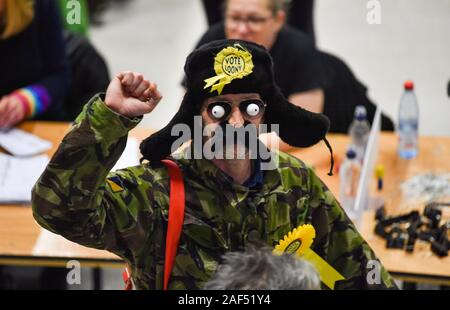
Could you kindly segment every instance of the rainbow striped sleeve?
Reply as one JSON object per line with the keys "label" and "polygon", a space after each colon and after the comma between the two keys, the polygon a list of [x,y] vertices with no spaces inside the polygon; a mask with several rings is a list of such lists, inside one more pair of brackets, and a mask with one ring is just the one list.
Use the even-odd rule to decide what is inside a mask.
{"label": "rainbow striped sleeve", "polygon": [[22,88],[15,91],[12,95],[17,96],[23,105],[26,111],[27,118],[32,118],[44,112],[50,106],[51,100],[47,90],[43,87],[39,85],[34,85],[28,87]]}

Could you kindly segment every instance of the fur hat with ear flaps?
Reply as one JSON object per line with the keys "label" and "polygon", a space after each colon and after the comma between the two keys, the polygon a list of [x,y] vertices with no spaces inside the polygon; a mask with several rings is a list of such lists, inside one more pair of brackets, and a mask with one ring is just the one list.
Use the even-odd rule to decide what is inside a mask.
{"label": "fur hat with ear flaps", "polygon": [[180,137],[171,135],[172,128],[177,124],[187,124],[193,133],[194,115],[200,115],[201,107],[205,99],[223,94],[252,93],[258,93],[267,105],[264,117],[265,122],[270,129],[273,124],[279,124],[279,137],[286,143],[295,147],[309,147],[324,139],[331,152],[329,144],[325,137],[329,127],[328,118],[322,114],[312,113],[289,102],[282,94],[274,80],[272,58],[265,48],[256,44],[239,40],[221,40],[211,42],[200,47],[191,53],[188,57],[184,68],[186,76],[187,91],[182,102],[179,110],[169,124],[143,141],[140,146],[143,158],[152,161],[158,161],[170,155],[172,144]]}

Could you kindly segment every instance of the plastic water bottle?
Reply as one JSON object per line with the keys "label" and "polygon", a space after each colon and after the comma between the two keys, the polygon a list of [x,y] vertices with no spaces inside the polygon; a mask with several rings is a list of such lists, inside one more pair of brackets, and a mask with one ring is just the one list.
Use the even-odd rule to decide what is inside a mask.
{"label": "plastic water bottle", "polygon": [[358,217],[359,212],[354,209],[355,205],[355,201],[357,193],[361,170],[361,165],[356,157],[356,150],[352,147],[346,152],[346,158],[342,164],[339,170],[340,184],[340,202],[350,219],[356,223],[359,220]]}
{"label": "plastic water bottle", "polygon": [[367,112],[365,106],[358,106],[355,108],[354,119],[349,128],[349,134],[351,138],[353,147],[356,152],[356,157],[362,165],[364,158],[365,152],[369,137],[370,133],[370,125],[367,119]]}
{"label": "plastic water bottle", "polygon": [[404,92],[401,98],[399,110],[398,128],[399,140],[398,150],[399,156],[405,159],[414,158],[418,152],[418,131],[419,109],[417,99],[414,92],[414,85],[412,81],[406,81],[404,84]]}

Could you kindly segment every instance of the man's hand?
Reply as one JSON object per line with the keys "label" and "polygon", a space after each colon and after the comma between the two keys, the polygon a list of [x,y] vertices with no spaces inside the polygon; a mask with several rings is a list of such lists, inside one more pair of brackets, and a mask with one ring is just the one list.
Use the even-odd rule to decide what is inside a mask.
{"label": "man's hand", "polygon": [[13,95],[3,97],[0,101],[0,128],[6,128],[11,127],[15,125],[21,121],[26,117],[26,112],[23,105],[20,101],[20,99]]}
{"label": "man's hand", "polygon": [[122,115],[130,118],[144,115],[151,112],[158,104],[162,97],[158,90],[156,84],[144,79],[145,78],[141,74],[133,72],[121,72],[111,82],[106,92],[105,103],[110,109]]}

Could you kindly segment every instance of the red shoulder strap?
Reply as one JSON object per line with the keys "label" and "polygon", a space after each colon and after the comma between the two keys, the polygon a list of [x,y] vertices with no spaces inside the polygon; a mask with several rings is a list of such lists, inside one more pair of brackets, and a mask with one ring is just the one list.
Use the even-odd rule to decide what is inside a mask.
{"label": "red shoulder strap", "polygon": [[[166,159],[162,161],[168,169],[170,180],[170,192],[168,226],[166,240],[165,265],[164,266],[164,284],[163,289],[167,291],[170,277],[173,267],[176,255],[183,224],[184,220],[185,196],[184,184],[181,170],[174,161]],[[131,275],[128,266],[127,266],[122,274],[125,285],[125,290],[130,290],[134,287],[131,281]]]}
{"label": "red shoulder strap", "polygon": [[165,264],[164,267],[164,284],[163,289],[167,291],[169,281],[173,268],[183,224],[184,220],[185,198],[185,194],[183,178],[181,170],[174,161],[166,159],[162,161],[168,169],[170,180],[170,195],[169,206],[168,225],[166,239]]}

